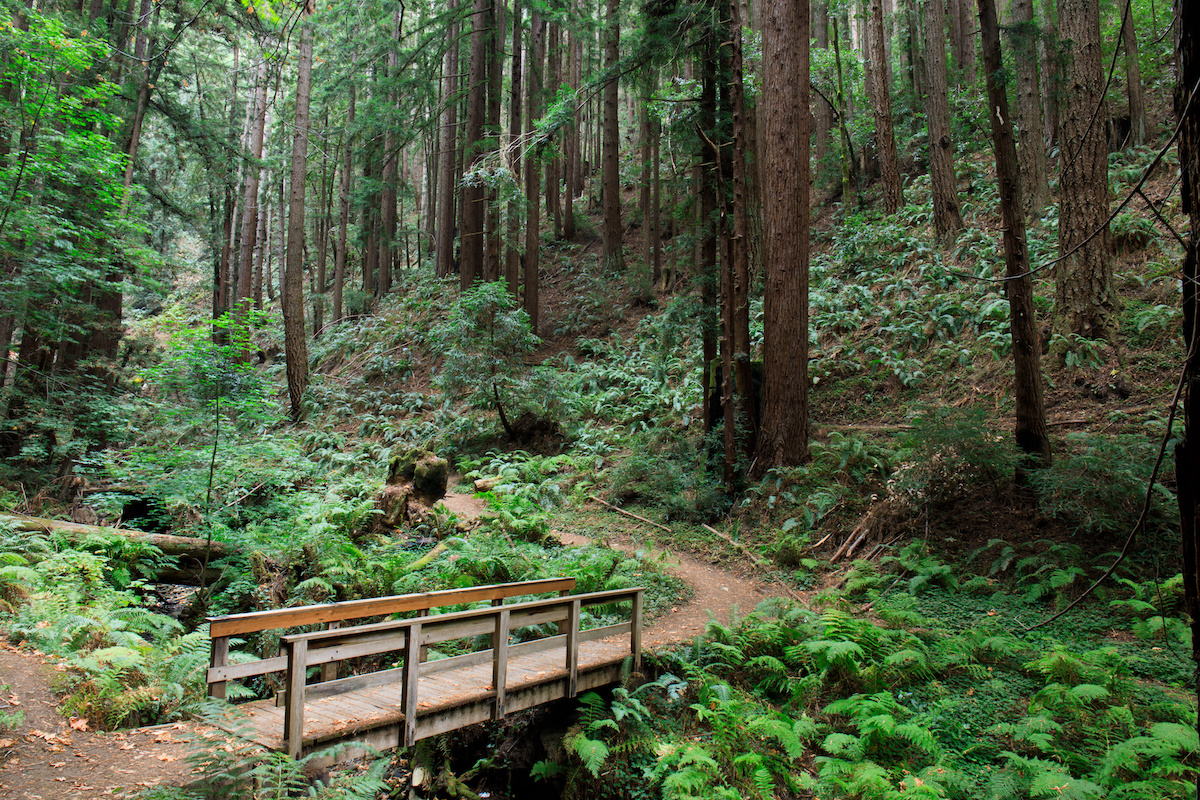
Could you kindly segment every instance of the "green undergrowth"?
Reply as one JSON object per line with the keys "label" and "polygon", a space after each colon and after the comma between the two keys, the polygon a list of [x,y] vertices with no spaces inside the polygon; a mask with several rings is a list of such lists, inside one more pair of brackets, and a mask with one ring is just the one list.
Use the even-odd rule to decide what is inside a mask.
{"label": "green undergrowth", "polygon": [[960,589],[950,579],[875,598],[869,613],[845,592],[827,593],[815,611],[774,599],[728,626],[711,622],[704,637],[655,658],[652,682],[583,698],[578,722],[565,738],[566,758],[535,765],[534,776],[555,783],[570,798],[762,798],[804,796],[859,798],[1193,798],[1200,755],[1185,647],[1129,635],[1128,598],[1114,599],[1112,613],[1094,605],[1036,630],[1026,630],[1030,605],[1002,591],[980,592]]}

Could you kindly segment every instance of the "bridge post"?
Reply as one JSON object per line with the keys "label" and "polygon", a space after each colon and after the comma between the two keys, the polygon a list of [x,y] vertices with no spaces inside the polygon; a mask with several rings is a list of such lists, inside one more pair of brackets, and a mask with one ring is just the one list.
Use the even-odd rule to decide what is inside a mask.
{"label": "bridge post", "polygon": [[568,673],[567,698],[577,697],[579,640],[581,608],[581,603],[580,599],[573,599],[569,605],[568,618],[566,622],[566,662],[565,667]]}
{"label": "bridge post", "polygon": [[492,716],[492,720],[500,720],[505,714],[509,625],[510,613],[508,609],[498,610],[495,619],[495,629],[493,635],[493,671],[492,680],[495,693],[495,700]]}
{"label": "bridge post", "polygon": [[[212,638],[210,650],[210,667],[223,667],[228,665],[229,645],[229,636],[224,636]],[[215,699],[225,699],[227,682],[219,681],[209,685],[208,696]]]}
{"label": "bridge post", "polygon": [[631,648],[633,660],[633,672],[641,672],[642,630],[643,602],[643,591],[639,589],[634,592],[631,613]]}
{"label": "bridge post", "polygon": [[287,698],[284,717],[284,738],[288,755],[295,759],[301,756],[303,745],[303,731],[308,641],[303,639],[286,643],[287,655]]}
{"label": "bridge post", "polygon": [[412,746],[416,740],[416,718],[420,669],[420,653],[421,621],[416,621],[409,627],[405,644],[402,667],[403,689],[401,701],[401,709],[404,718],[402,743],[406,747]]}

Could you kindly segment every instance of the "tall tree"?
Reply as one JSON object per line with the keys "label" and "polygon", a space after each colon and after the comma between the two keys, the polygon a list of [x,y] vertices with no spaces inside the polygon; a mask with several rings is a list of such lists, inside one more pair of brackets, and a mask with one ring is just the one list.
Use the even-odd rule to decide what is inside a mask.
{"label": "tall tree", "polygon": [[[471,18],[472,24],[467,93],[467,106],[464,145],[467,161],[475,166],[484,156],[483,130],[486,110],[488,14],[489,0],[474,0]],[[465,181],[462,191],[462,227],[460,231],[460,285],[465,291],[484,275],[484,235],[485,201],[484,186],[479,180]]]}
{"label": "tall tree", "polygon": [[1111,286],[1111,265],[1107,224],[1108,210],[1107,145],[1104,133],[1103,87],[1104,83],[1099,27],[1099,0],[1058,0],[1058,29],[1067,49],[1069,64],[1060,124],[1061,139],[1059,196],[1060,202],[1058,239],[1060,258],[1055,267],[1056,331],[1061,334],[1074,334],[1091,339],[1109,339],[1113,333],[1114,304]]}
{"label": "tall tree", "polygon": [[[814,123],[813,152],[814,160],[819,165],[823,162],[830,149],[834,112],[829,102],[815,102],[813,110]],[[829,0],[816,0],[811,6],[813,43],[817,50],[827,50],[829,46]]]}
{"label": "tall tree", "polygon": [[876,139],[884,190],[884,205],[887,213],[895,213],[903,204],[903,199],[894,127],[890,85],[890,70],[885,50],[884,23],[882,0],[871,0],[867,19],[870,65],[869,89],[874,117]]}
{"label": "tall tree", "polygon": [[1139,51],[1135,26],[1132,0],[1125,0],[1122,19],[1121,37],[1125,55],[1125,63],[1128,105],[1130,120],[1130,135],[1128,144],[1134,148],[1145,143],[1147,135],[1146,124],[1146,111],[1139,62]]}
{"label": "tall tree", "polygon": [[458,61],[458,1],[452,0],[448,9],[452,20],[447,32],[448,45],[443,58],[441,93],[442,112],[441,121],[441,150],[439,154],[437,200],[436,275],[445,277],[451,274],[456,268],[454,241],[456,237],[456,217],[455,188],[458,181],[457,157]]}
{"label": "tall tree", "polygon": [[333,321],[338,323],[343,317],[343,301],[347,263],[349,217],[353,172],[353,129],[356,111],[356,89],[351,85],[345,130],[343,136],[343,156],[339,188],[339,228],[335,256],[332,310]]}
{"label": "tall tree", "polygon": [[286,367],[291,419],[298,423],[302,412],[302,398],[309,382],[307,348],[304,317],[303,281],[305,242],[305,196],[313,53],[313,34],[311,18],[315,0],[308,0],[302,11],[296,91],[294,133],[290,164],[291,170],[286,263],[283,289],[281,293],[284,323]]}
{"label": "tall tree", "polygon": [[765,245],[763,413],[754,473],[760,476],[773,467],[799,464],[808,458],[808,370],[809,160],[809,0],[780,0],[769,4],[765,14],[763,49],[763,87],[761,97],[761,147]]}
{"label": "tall tree", "polygon": [[603,194],[604,214],[603,237],[603,256],[605,269],[611,274],[623,272],[624,264],[623,254],[620,187],[618,103],[618,77],[616,72],[619,55],[620,25],[620,0],[607,0],[606,6],[607,12],[604,30],[604,67],[606,74],[603,89]]}
{"label": "tall tree", "polygon": [[945,18],[941,0],[925,0],[926,68],[929,80],[925,102],[930,153],[930,173],[935,227],[939,235],[945,237],[954,235],[963,225],[958,201],[954,161],[954,148],[951,136],[946,68],[945,35]]}
{"label": "tall tree", "polygon": [[1018,155],[1023,184],[1022,195],[1030,218],[1039,218],[1050,202],[1047,153],[1044,141],[1043,96],[1040,88],[1038,47],[1039,31],[1034,15],[1033,0],[1012,0],[1013,24],[1009,31],[1017,86]]}
{"label": "tall tree", "polygon": [[[509,117],[509,150],[512,170],[515,176],[522,176],[520,136],[522,129],[522,9],[520,0],[514,0],[512,12],[512,52]],[[520,263],[521,254],[518,244],[520,229],[520,204],[516,198],[509,202],[507,217],[507,236],[509,245],[506,252],[504,274],[508,289],[515,297],[519,297]]]}
{"label": "tall tree", "polygon": [[252,269],[258,225],[259,201],[259,189],[261,170],[258,162],[262,159],[267,109],[267,91],[268,87],[267,60],[264,55],[258,64],[251,96],[248,100],[249,136],[245,173],[237,280],[235,313],[243,325],[253,297]]}
{"label": "tall tree", "polygon": [[[525,236],[525,254],[523,306],[530,319],[531,327],[536,335],[540,321],[539,279],[540,241],[540,160],[536,151],[532,149],[525,154],[525,190],[527,205]],[[545,57],[544,24],[540,11],[534,10],[531,17],[529,55],[526,73],[526,135],[529,140],[533,139],[536,123],[542,112],[541,97],[543,90],[543,72]]]}
{"label": "tall tree", "polygon": [[1039,466],[1048,466],[1051,459],[1050,439],[1045,414],[1044,391],[1040,360],[1041,345],[1034,306],[1017,154],[1005,87],[1002,82],[1002,65],[998,25],[994,0],[978,0],[983,58],[989,103],[989,116],[999,186],[1006,271],[1005,287],[1010,309],[1010,327],[1014,361],[1015,437],[1018,447],[1033,457]]}
{"label": "tall tree", "polygon": [[1183,382],[1183,407],[1184,435],[1175,452],[1182,541],[1183,573],[1186,610],[1191,620],[1193,661],[1197,664],[1194,681],[1200,689],[1200,441],[1200,353],[1200,252],[1200,96],[1200,5],[1190,0],[1175,0],[1176,58],[1177,81],[1174,98],[1175,113],[1181,118],[1178,149],[1182,185],[1181,196],[1183,209],[1190,221],[1182,267],[1183,332],[1185,359]]}

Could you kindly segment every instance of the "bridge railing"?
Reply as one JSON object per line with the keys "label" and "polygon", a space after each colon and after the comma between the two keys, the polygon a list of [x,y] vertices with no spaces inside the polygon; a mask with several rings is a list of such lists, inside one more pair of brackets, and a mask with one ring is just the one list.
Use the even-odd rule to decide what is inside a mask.
{"label": "bridge railing", "polygon": [[[563,646],[565,653],[563,665],[567,697],[577,695],[580,643],[628,634],[635,670],[640,668],[643,587],[516,603],[511,605],[284,636],[281,642],[285,654],[287,677],[284,723],[284,743],[289,754],[297,758],[303,747],[304,701],[388,683],[401,683],[402,745],[409,746],[415,742],[420,677],[462,667],[491,662],[492,719],[504,717],[508,662],[519,653],[543,652]],[[308,686],[305,679],[308,668],[347,659],[399,651],[400,667]],[[487,650],[431,661],[421,661],[421,647],[489,634],[492,647]],[[582,608],[629,602],[628,621],[581,631]],[[509,633],[521,627],[557,623],[560,634],[509,645]]]}
{"label": "bridge railing", "polygon": [[[575,590],[576,578],[566,577],[409,594],[210,617],[210,667],[207,673],[208,695],[224,700],[228,681],[284,671],[288,666],[284,655],[232,665],[228,662],[231,637],[264,631],[322,624],[326,630],[338,629],[345,621],[410,612],[426,616],[434,608],[484,601],[500,606],[508,598],[557,592],[563,597]],[[322,671],[322,680],[337,679],[336,663],[330,663]]]}

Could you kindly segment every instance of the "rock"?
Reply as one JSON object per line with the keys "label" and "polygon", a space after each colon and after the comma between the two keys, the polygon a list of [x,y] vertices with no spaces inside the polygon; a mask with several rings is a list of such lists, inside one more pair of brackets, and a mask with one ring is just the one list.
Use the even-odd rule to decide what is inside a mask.
{"label": "rock", "polygon": [[475,480],[473,485],[476,492],[487,492],[492,490],[497,485],[499,478],[493,476],[493,477],[482,478]]}
{"label": "rock", "polygon": [[426,506],[431,506],[445,496],[449,477],[449,466],[447,461],[428,451],[420,450],[412,450],[391,459],[387,482],[389,486],[404,483],[412,484],[414,496]]}

